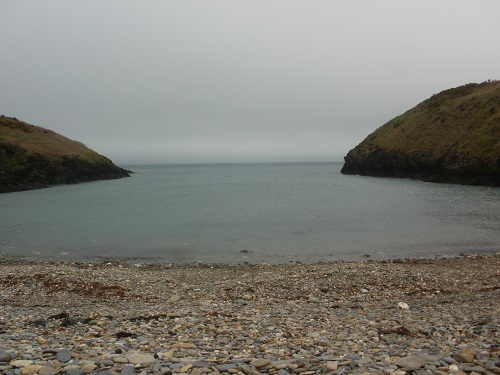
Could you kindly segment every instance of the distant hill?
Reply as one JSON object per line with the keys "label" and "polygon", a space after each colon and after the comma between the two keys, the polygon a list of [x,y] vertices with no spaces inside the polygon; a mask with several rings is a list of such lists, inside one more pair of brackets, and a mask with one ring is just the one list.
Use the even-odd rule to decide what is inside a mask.
{"label": "distant hill", "polygon": [[82,143],[71,140],[50,130],[29,124],[10,117],[0,116],[0,193],[42,188],[59,184],[68,184],[107,179],[115,179],[129,176],[129,172],[115,165],[107,158],[86,147]]}
{"label": "distant hill", "polygon": [[488,81],[480,84],[470,84],[447,90],[435,95],[388,122],[376,130],[346,155],[342,173],[375,176],[402,177],[437,182],[500,186],[500,81]]}

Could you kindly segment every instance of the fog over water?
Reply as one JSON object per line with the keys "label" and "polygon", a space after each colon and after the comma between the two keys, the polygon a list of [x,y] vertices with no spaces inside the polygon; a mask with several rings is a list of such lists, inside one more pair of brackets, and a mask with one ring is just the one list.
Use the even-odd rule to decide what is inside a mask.
{"label": "fog over water", "polygon": [[194,1],[75,1],[49,0],[41,2],[22,1],[0,1],[0,83],[0,113],[48,128],[82,142],[120,164],[291,161],[340,161],[346,152],[379,126],[439,91],[468,83],[500,78],[500,49],[496,47],[500,33],[500,2],[496,0],[385,1],[236,1],[230,0]]}

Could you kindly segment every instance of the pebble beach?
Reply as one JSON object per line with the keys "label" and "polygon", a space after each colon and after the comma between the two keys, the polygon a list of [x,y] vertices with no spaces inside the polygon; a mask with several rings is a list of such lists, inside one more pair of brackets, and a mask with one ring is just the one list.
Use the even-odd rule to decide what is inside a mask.
{"label": "pebble beach", "polygon": [[189,265],[135,263],[118,261],[80,262],[31,262],[21,259],[0,257],[0,374],[7,374],[174,374],[323,374],[500,374],[500,255],[466,255],[450,258],[273,265],[263,264],[222,265],[197,263]]}

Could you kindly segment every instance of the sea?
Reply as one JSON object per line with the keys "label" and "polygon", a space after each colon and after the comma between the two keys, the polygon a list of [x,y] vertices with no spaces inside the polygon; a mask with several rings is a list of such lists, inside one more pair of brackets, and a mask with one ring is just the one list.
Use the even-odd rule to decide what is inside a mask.
{"label": "sea", "polygon": [[340,173],[342,163],[270,163],[266,164],[139,165],[125,167],[135,172],[130,178],[62,186],[30,191],[0,194],[0,255],[27,258],[33,260],[71,261],[110,260],[117,259],[134,262],[158,262],[171,264],[212,263],[232,264],[239,263],[262,264],[302,263],[340,261],[448,257],[466,254],[488,254],[500,251],[500,188],[441,184],[404,179],[346,176]]}

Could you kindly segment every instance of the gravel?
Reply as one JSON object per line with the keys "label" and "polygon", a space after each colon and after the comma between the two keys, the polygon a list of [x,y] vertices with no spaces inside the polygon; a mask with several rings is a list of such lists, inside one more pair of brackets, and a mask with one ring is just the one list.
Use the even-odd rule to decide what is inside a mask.
{"label": "gravel", "polygon": [[0,258],[0,374],[170,374],[174,373],[285,374],[500,374],[500,335],[499,331],[500,293],[500,256],[468,256],[443,259],[403,259],[391,261],[344,262],[283,265],[233,265],[213,264],[171,265],[166,263],[134,264],[119,261],[86,263],[42,262],[31,263],[20,259]]}

